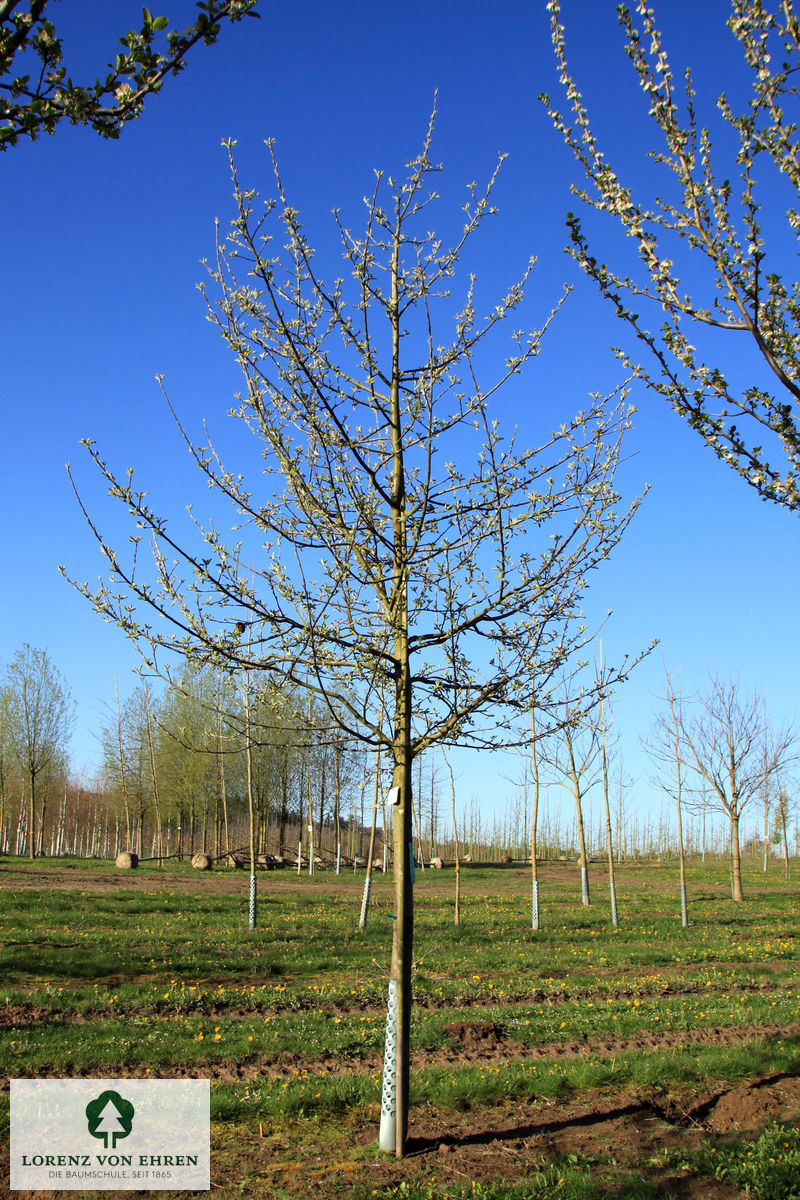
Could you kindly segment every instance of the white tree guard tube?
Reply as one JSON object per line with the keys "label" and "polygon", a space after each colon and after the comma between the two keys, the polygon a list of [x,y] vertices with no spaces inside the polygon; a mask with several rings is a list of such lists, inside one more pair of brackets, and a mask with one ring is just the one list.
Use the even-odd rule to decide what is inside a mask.
{"label": "white tree guard tube", "polygon": [[540,927],[539,892],[539,881],[536,880],[532,882],[532,927],[533,931],[539,931]]}
{"label": "white tree guard tube", "polygon": [[362,902],[359,920],[359,929],[362,930],[366,929],[371,887],[371,878],[368,872],[365,879]]}
{"label": "white tree guard tube", "polygon": [[583,906],[588,906],[590,903],[590,899],[588,873],[588,868],[585,866],[581,866],[581,880],[582,902]]}
{"label": "white tree guard tube", "polygon": [[252,929],[256,928],[257,918],[257,889],[256,876],[251,874],[250,879],[249,902],[249,928]]}
{"label": "white tree guard tube", "polygon": [[389,984],[381,1104],[379,1143],[379,1150],[394,1154],[396,1149],[396,1122],[397,1100],[396,1058],[397,1040],[397,981],[390,978]]}

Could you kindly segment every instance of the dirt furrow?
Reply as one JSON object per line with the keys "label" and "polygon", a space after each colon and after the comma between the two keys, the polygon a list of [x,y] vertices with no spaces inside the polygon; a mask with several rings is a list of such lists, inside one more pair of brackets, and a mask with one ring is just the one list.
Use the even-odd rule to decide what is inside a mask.
{"label": "dirt furrow", "polygon": [[[800,1022],[786,1024],[752,1025],[654,1033],[641,1032],[627,1037],[598,1037],[531,1045],[505,1038],[497,1026],[483,1022],[461,1022],[449,1028],[453,1045],[437,1049],[412,1051],[412,1070],[435,1067],[489,1067],[504,1063],[545,1062],[554,1063],[578,1057],[620,1058],[633,1053],[658,1053],[667,1050],[713,1045],[728,1046],[759,1041],[791,1041],[800,1039]],[[380,1073],[383,1057],[375,1051],[358,1057],[343,1054],[298,1057],[285,1050],[270,1061],[264,1061],[255,1054],[237,1062],[180,1065],[157,1069],[156,1077],[206,1077],[224,1082],[249,1082],[273,1079],[289,1080],[312,1077]],[[105,1064],[103,1071],[116,1077],[138,1077],[143,1072],[141,1066]],[[70,1068],[70,1076],[91,1076],[97,1073],[97,1067]],[[37,1070],[42,1077],[60,1077],[62,1070],[44,1068]]]}

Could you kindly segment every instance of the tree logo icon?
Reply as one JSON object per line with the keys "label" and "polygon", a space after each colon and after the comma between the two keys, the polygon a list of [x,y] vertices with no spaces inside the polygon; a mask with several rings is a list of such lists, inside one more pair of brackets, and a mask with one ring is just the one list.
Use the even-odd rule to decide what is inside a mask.
{"label": "tree logo icon", "polygon": [[106,1149],[115,1149],[117,1140],[127,1137],[131,1132],[135,1108],[131,1102],[121,1097],[116,1091],[106,1090],[88,1104],[85,1111],[88,1123],[88,1130],[93,1137],[102,1138]]}

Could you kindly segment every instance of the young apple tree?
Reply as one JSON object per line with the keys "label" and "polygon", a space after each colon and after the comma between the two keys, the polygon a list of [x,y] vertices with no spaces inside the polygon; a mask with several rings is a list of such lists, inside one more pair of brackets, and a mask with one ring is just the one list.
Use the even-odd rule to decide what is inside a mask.
{"label": "young apple tree", "polygon": [[[226,665],[233,671],[267,671],[317,695],[343,734],[379,749],[393,766],[395,901],[389,1011],[397,1010],[397,1038],[388,1037],[382,1146],[401,1155],[407,1138],[412,946],[412,764],[431,745],[485,748],[509,743],[514,716],[530,707],[523,668],[532,651],[547,679],[581,637],[575,617],[588,576],[613,550],[637,506],[621,504],[613,481],[630,415],[623,395],[598,399],[529,448],[515,425],[520,419],[551,429],[544,401],[517,380],[537,354],[553,311],[538,330],[510,332],[510,349],[497,356],[494,339],[521,309],[532,264],[487,313],[479,317],[474,276],[467,277],[460,302],[450,299],[457,265],[489,214],[499,165],[483,192],[472,185],[452,245],[429,230],[436,167],[430,157],[433,118],[422,150],[400,182],[377,173],[360,234],[334,214],[350,278],[324,282],[296,210],[288,202],[270,144],[276,192],[265,204],[240,182],[229,142],[236,211],[227,236],[219,235],[207,296],[210,316],[240,364],[245,383],[234,414],[257,440],[264,473],[251,479],[230,469],[206,433],[198,444],[180,421],[178,427],[203,477],[249,530],[235,546],[217,522],[195,520],[196,544],[182,540],[136,486],[86,443],[114,498],[127,508],[135,525],[129,554],[109,543],[94,517],[87,517],[110,566],[99,586],[79,585],[96,610],[138,644],[150,668],[160,669],[164,650]],[[258,558],[245,567],[244,560],[251,529],[259,536]]]}
{"label": "young apple tree", "polygon": [[699,698],[696,711],[671,705],[671,720],[676,721],[680,739],[679,753],[708,791],[709,802],[729,819],[730,829],[732,900],[743,901],[740,850],[740,821],[745,810],[758,795],[765,781],[781,774],[796,758],[796,730],[790,726],[771,728],[766,715],[763,699],[758,692],[745,693],[736,680],[711,676],[709,693]]}
{"label": "young apple tree", "polygon": [[783,850],[784,866],[784,876],[787,883],[790,877],[790,862],[787,825],[790,815],[796,811],[796,802],[792,800],[783,782],[778,780],[778,796],[775,808],[776,826],[776,833],[780,838]]}
{"label": "young apple tree", "polygon": [[562,692],[560,719],[557,735],[549,738],[545,744],[543,756],[546,775],[553,784],[565,788],[575,800],[579,861],[581,877],[581,901],[584,908],[591,905],[589,878],[589,856],[585,832],[585,804],[590,791],[600,779],[601,751],[599,728],[595,712],[585,708],[585,694],[572,695],[566,684]]}
{"label": "young apple tree", "polygon": [[28,853],[31,860],[40,852],[44,825],[44,813],[38,805],[49,775],[63,771],[68,755],[68,747],[74,720],[74,704],[69,686],[46,652],[25,643],[4,670],[4,708],[13,752],[27,781],[29,807],[27,837]]}
{"label": "young apple tree", "polygon": [[676,808],[679,856],[679,885],[682,928],[688,928],[688,906],[683,825],[684,794],[689,767],[686,757],[683,732],[686,722],[684,701],[675,691],[671,673],[665,668],[666,684],[664,698],[668,707],[668,714],[660,710],[654,717],[651,733],[644,743],[644,747],[656,770],[651,782],[675,800]]}

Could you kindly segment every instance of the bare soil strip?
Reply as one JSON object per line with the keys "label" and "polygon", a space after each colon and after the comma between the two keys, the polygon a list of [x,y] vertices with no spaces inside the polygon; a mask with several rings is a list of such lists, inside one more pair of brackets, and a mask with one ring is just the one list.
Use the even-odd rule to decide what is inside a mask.
{"label": "bare soil strip", "polygon": [[[622,1057],[629,1053],[658,1053],[667,1050],[713,1045],[726,1046],[764,1041],[789,1041],[800,1038],[800,1023],[737,1026],[649,1034],[641,1033],[621,1038],[599,1037],[530,1046],[504,1037],[496,1025],[485,1022],[458,1022],[445,1030],[453,1039],[454,1045],[437,1049],[412,1052],[412,1066],[415,1071],[427,1067],[485,1067],[533,1061],[554,1063],[577,1057]],[[383,1057],[377,1052],[361,1056],[300,1057],[284,1051],[269,1062],[254,1054],[235,1063],[177,1066],[158,1069],[158,1077],[204,1077],[228,1082],[379,1073]],[[137,1077],[140,1068],[109,1064],[103,1070],[112,1070],[117,1077]],[[71,1075],[96,1074],[96,1069],[72,1067]],[[59,1069],[41,1068],[39,1075],[58,1077]],[[2,1080],[0,1088],[7,1088],[7,1080]]]}
{"label": "bare soil strip", "polygon": [[[377,1189],[396,1186],[402,1181],[423,1184],[434,1178],[440,1186],[519,1181],[557,1160],[574,1156],[590,1170],[592,1162],[608,1181],[632,1172],[653,1182],[664,1195],[686,1200],[741,1200],[741,1191],[678,1166],[675,1161],[700,1149],[710,1135],[755,1135],[773,1120],[794,1121],[800,1117],[800,1078],[772,1075],[701,1097],[688,1112],[677,1104],[660,1107],[623,1092],[584,1095],[576,1102],[553,1101],[543,1098],[447,1116],[429,1110],[413,1115],[407,1157],[399,1162],[375,1150],[377,1105],[368,1122],[349,1126],[347,1133],[357,1157],[331,1157],[330,1145],[304,1143],[304,1158],[299,1162],[292,1153],[291,1130],[248,1139],[246,1150],[254,1178],[265,1182],[265,1190],[256,1194],[268,1197],[270,1182],[279,1183],[285,1193],[307,1197],[310,1185],[318,1198],[333,1200],[355,1185]],[[235,1170],[226,1168],[224,1151],[215,1156],[215,1187],[223,1189],[236,1183]]]}

